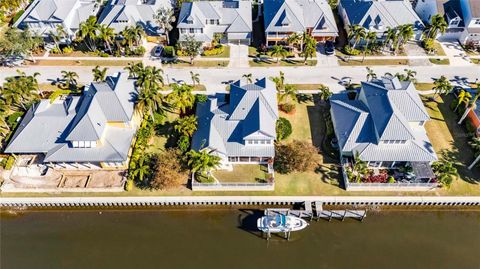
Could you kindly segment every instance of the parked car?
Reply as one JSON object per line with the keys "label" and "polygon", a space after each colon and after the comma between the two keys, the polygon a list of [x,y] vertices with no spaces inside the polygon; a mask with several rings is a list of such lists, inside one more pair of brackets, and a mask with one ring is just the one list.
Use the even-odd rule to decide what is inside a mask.
{"label": "parked car", "polygon": [[333,55],[335,51],[335,49],[334,42],[330,41],[326,41],[325,44],[325,54],[328,55]]}
{"label": "parked car", "polygon": [[156,57],[161,57],[163,49],[163,46],[159,45],[155,47],[153,51],[153,56]]}

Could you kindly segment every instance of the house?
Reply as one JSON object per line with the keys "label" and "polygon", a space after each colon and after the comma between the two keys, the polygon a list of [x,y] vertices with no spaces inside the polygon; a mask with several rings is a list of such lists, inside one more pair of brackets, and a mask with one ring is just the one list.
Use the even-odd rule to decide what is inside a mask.
{"label": "house", "polygon": [[459,40],[463,44],[472,44],[476,46],[480,46],[480,1],[476,0],[460,0],[461,9],[462,11],[463,19],[465,26],[465,30]]}
{"label": "house", "polygon": [[40,163],[47,164],[55,168],[80,168],[84,169],[93,168],[126,168],[130,147],[136,131],[138,117],[134,111],[134,100],[136,93],[133,80],[128,79],[128,73],[119,73],[115,76],[109,76],[105,82],[94,82],[86,88],[81,96],[70,96],[52,101],[44,99],[30,108],[20,123],[5,150],[6,153],[21,155],[36,155]]}
{"label": "house", "polygon": [[334,16],[330,6],[326,0],[264,0],[264,19],[266,42],[267,46],[286,43],[286,39],[293,33],[302,34],[306,32],[312,36],[315,40],[319,42],[328,40],[333,41],[338,37],[338,31]]}
{"label": "house", "polygon": [[250,0],[227,0],[225,1],[202,1],[184,2],[182,5],[177,25],[179,32],[179,41],[183,41],[190,35],[205,45],[211,43],[217,36],[221,37],[222,42],[236,43],[249,45],[252,37],[252,5]]}
{"label": "house", "polygon": [[[477,100],[476,103],[475,109],[470,110],[466,118],[467,122],[467,128],[469,131],[473,131],[476,137],[480,137],[480,100]],[[473,97],[475,93],[472,93]]]}
{"label": "house", "polygon": [[234,164],[242,163],[249,164],[265,164],[274,159],[275,153],[274,142],[276,138],[276,122],[279,117],[277,105],[277,95],[274,83],[266,78],[264,78],[252,84],[241,85],[240,81],[230,84],[230,95],[218,94],[209,97],[205,103],[198,104],[197,109],[198,128],[192,139],[192,149],[197,151],[208,150],[221,158],[222,167],[227,168]]}
{"label": "house", "polygon": [[408,166],[413,167],[417,179],[434,178],[433,172],[430,167],[431,162],[438,159],[426,133],[424,125],[430,118],[419,96],[413,83],[408,81],[399,81],[398,78],[384,77],[383,78],[361,83],[361,88],[354,98],[350,93],[334,94],[331,99],[331,115],[335,133],[338,143],[342,163],[353,163],[356,157],[366,162],[369,168],[376,169],[393,169]]}
{"label": "house", "polygon": [[134,26],[138,24],[142,25],[147,35],[155,36],[164,34],[163,28],[161,30],[155,20],[155,15],[160,8],[173,8],[170,0],[110,0],[103,10],[99,18],[98,22],[114,29],[117,34],[122,31],[127,27]]}
{"label": "house", "polygon": [[429,24],[431,21],[431,19],[434,15],[439,14],[443,15],[445,20],[448,25],[446,32],[441,36],[442,39],[447,40],[459,40],[463,34],[465,30],[465,25],[464,23],[460,0],[418,0],[414,3],[415,7],[414,7],[419,16],[425,24]]}
{"label": "house", "polygon": [[91,16],[96,16],[99,7],[95,0],[34,0],[16,22],[13,26],[22,29],[28,28],[34,33],[47,38],[51,32],[56,33],[58,25],[63,27],[68,36],[66,42],[70,41],[75,37],[76,33],[79,29],[80,24],[85,21]]}
{"label": "house", "polygon": [[416,40],[420,40],[424,27],[424,25],[414,10],[411,4],[408,0],[340,0],[338,8],[339,15],[342,19],[347,32],[352,25],[358,25],[362,26],[368,30],[376,32],[379,40],[383,39],[386,31],[390,28],[395,28],[402,25],[409,24],[414,26]]}

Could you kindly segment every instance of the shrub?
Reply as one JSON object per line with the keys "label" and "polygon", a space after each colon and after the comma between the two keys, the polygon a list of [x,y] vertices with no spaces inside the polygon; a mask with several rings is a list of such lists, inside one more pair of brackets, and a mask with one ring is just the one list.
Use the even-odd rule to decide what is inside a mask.
{"label": "shrub", "polygon": [[155,157],[155,172],[153,177],[149,183],[150,187],[154,189],[165,189],[177,187],[181,185],[182,183],[186,183],[188,179],[188,174],[185,170],[180,161],[181,157],[180,153],[174,149],[167,149],[165,152]]}
{"label": "shrub", "polygon": [[280,109],[286,113],[290,113],[294,112],[295,108],[295,104],[291,103],[285,103],[280,105]]}
{"label": "shrub", "polygon": [[68,54],[73,52],[73,48],[68,46],[66,47],[65,47],[62,49],[63,53]]}
{"label": "shrub", "polygon": [[66,90],[61,89],[54,91],[49,97],[50,103],[53,103],[59,96],[63,95],[67,95],[71,93],[71,91],[70,90]]}
{"label": "shrub", "polygon": [[360,54],[361,53],[360,50],[356,49],[355,49],[349,45],[346,45],[343,49],[344,53],[348,55],[355,56]]}
{"label": "shrub", "polygon": [[278,121],[277,119],[276,125],[277,139],[279,141],[283,140],[287,138],[291,135],[292,131],[292,126],[290,122],[286,118],[280,117]]}
{"label": "shrub", "polygon": [[15,163],[15,159],[11,154],[7,159],[5,163],[5,167],[4,165],[5,170],[11,170],[12,168]]}
{"label": "shrub", "polygon": [[189,151],[188,150],[190,146],[190,140],[188,136],[184,135],[182,135],[177,142],[177,147],[183,152]]}
{"label": "shrub", "polygon": [[61,50],[59,48],[55,47],[53,47],[50,51],[51,54],[60,54],[61,52]]}
{"label": "shrub", "polygon": [[142,56],[144,55],[146,51],[145,47],[141,46],[137,47],[136,47],[133,52],[133,55],[138,56]]}
{"label": "shrub", "polygon": [[197,94],[196,97],[196,102],[200,103],[204,103],[208,100],[208,96],[203,94]]}
{"label": "shrub", "polygon": [[422,41],[422,46],[426,51],[430,52],[434,52],[435,50],[435,43],[434,39],[430,38],[427,38]]}
{"label": "shrub", "polygon": [[188,56],[186,52],[180,49],[179,48],[176,52],[176,56],[177,55],[181,57],[184,56]]}
{"label": "shrub", "polygon": [[307,142],[295,140],[290,143],[286,144],[277,144],[275,148],[276,152],[275,157],[275,169],[280,173],[286,174],[292,172],[303,172],[310,171],[316,168],[318,164],[318,149],[311,144]]}
{"label": "shrub", "polygon": [[130,191],[133,189],[134,181],[132,179],[128,179],[130,180],[127,180],[125,186],[124,185],[125,191]]}
{"label": "shrub", "polygon": [[388,183],[395,183],[396,182],[393,176],[389,176],[387,180]]}
{"label": "shrub", "polygon": [[168,58],[176,56],[175,55],[175,50],[173,46],[165,46],[162,52],[162,56],[164,57],[168,57]]}
{"label": "shrub", "polygon": [[206,50],[203,51],[202,56],[212,56],[222,54],[225,50],[224,46],[220,45],[219,45],[212,49]]}

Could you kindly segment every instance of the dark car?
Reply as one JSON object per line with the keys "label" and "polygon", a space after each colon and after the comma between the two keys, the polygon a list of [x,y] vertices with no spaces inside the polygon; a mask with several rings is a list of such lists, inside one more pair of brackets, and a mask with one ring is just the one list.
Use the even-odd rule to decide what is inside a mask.
{"label": "dark car", "polygon": [[153,52],[153,56],[156,57],[161,57],[163,49],[163,46],[159,45],[155,47]]}
{"label": "dark car", "polygon": [[325,54],[328,55],[333,55],[335,51],[335,47],[333,42],[331,41],[326,41],[325,44]]}

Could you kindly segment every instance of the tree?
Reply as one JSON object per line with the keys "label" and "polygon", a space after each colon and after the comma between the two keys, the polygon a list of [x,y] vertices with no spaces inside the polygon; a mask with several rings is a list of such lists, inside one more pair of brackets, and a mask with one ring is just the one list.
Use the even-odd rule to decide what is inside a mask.
{"label": "tree", "polygon": [[199,173],[203,175],[208,172],[220,165],[221,157],[212,154],[213,152],[206,149],[200,151],[190,150],[186,155],[188,159],[187,163],[193,173]]}
{"label": "tree", "polygon": [[318,166],[319,161],[318,154],[318,149],[310,143],[304,141],[294,140],[289,143],[284,143],[276,144],[275,149],[275,163],[274,161],[275,170],[283,174],[287,174],[293,172],[305,172],[310,171],[314,169]]}
{"label": "tree", "polygon": [[144,68],[144,66],[142,62],[137,63],[131,62],[129,62],[128,65],[124,69],[129,72],[129,78],[137,78],[139,73],[143,72]]}
{"label": "tree", "polygon": [[470,111],[475,109],[476,107],[476,103],[478,99],[480,96],[480,83],[477,83],[476,88],[477,90],[473,98],[474,99],[471,99],[468,106],[458,123],[458,124],[462,124],[463,121],[467,116]]}
{"label": "tree", "polygon": [[470,143],[469,143],[474,151],[474,156],[476,156],[475,160],[472,162],[468,168],[469,170],[473,168],[480,160],[480,138],[474,137]]}
{"label": "tree", "polygon": [[454,111],[457,111],[461,104],[462,106],[462,104],[466,107],[471,99],[472,96],[471,95],[468,91],[462,90],[461,90],[457,97],[457,104],[455,107]]}
{"label": "tree", "polygon": [[404,69],[405,73],[406,72],[405,76],[407,81],[411,81],[414,82],[415,80],[416,74],[417,76],[417,71],[415,71],[411,69]]}
{"label": "tree", "polygon": [[404,24],[406,25],[402,25],[398,26],[398,34],[399,38],[397,43],[395,47],[395,53],[397,52],[400,45],[402,46],[408,42],[406,41],[408,41],[413,38],[414,34],[415,34],[414,29],[412,24]]}
{"label": "tree", "polygon": [[143,26],[138,23],[134,26],[128,26],[120,33],[123,37],[124,38],[124,42],[128,45],[128,49],[131,51],[132,50],[134,45],[137,46],[140,44],[140,41],[145,34],[145,32]]}
{"label": "tree", "polygon": [[16,28],[9,28],[3,35],[0,39],[0,60],[3,64],[13,58],[24,58],[27,54],[33,59],[32,55],[34,50],[38,49],[38,48],[43,42],[43,38],[37,35],[33,35],[31,31],[27,29],[22,31]]}
{"label": "tree", "polygon": [[304,64],[306,64],[308,59],[309,58],[313,58],[316,54],[316,42],[314,38],[310,36],[305,33],[304,36],[304,48],[303,52],[304,60]]}
{"label": "tree", "polygon": [[157,88],[158,91],[164,84],[163,74],[163,70],[154,66],[149,66],[143,67],[143,64],[142,66],[138,66],[136,70],[135,70],[137,77],[136,85],[143,90],[147,90],[151,88]]}
{"label": "tree", "polygon": [[163,190],[177,187],[184,183],[188,182],[188,175],[185,170],[180,161],[181,157],[180,153],[176,150],[171,148],[164,151],[164,152],[154,157],[154,174],[149,182],[150,187],[154,189],[159,189]]}
{"label": "tree", "polygon": [[200,79],[199,76],[201,76],[197,73],[192,72],[194,71],[190,71],[190,75],[193,83],[193,86],[195,86],[195,84],[199,84],[200,83]]}
{"label": "tree", "polygon": [[367,174],[368,172],[368,170],[367,163],[360,158],[358,151],[356,151],[354,157],[354,161],[353,170],[355,174],[357,184],[361,182],[361,178]]}
{"label": "tree", "polygon": [[426,27],[426,37],[429,38],[435,39],[440,32],[441,34],[445,33],[448,27],[448,25],[443,16],[443,15],[438,14],[434,14],[431,19],[431,23]]}
{"label": "tree", "polygon": [[101,67],[97,65],[94,69],[92,69],[94,79],[92,79],[96,82],[104,82],[106,78],[106,74],[108,70],[109,69],[105,67],[103,68],[99,68]]}
{"label": "tree", "polygon": [[136,162],[131,162],[130,171],[130,175],[132,179],[136,179],[139,182],[144,182],[144,179],[152,174],[150,161],[148,157],[149,156],[141,155],[140,156]]}
{"label": "tree", "polygon": [[172,92],[168,95],[168,99],[171,105],[175,108],[180,110],[180,114],[182,115],[186,114],[187,110],[192,109],[195,102],[195,97],[192,93],[192,91],[193,87],[189,85],[185,84],[180,85],[178,84],[173,84],[172,87]]}
{"label": "tree", "polygon": [[386,32],[385,35],[384,47],[388,45],[391,51],[393,47],[396,47],[396,44],[398,41],[397,29],[395,28],[388,27]]}
{"label": "tree", "polygon": [[352,48],[355,49],[357,45],[360,41],[366,37],[367,33],[365,28],[359,25],[353,25],[349,28],[348,37],[348,38],[351,44],[353,42]]}
{"label": "tree", "polygon": [[333,94],[329,88],[328,86],[323,85],[319,88],[320,92],[320,99],[324,101],[328,101]]}
{"label": "tree", "polygon": [[50,31],[49,34],[50,38],[54,41],[56,50],[59,52],[61,52],[61,50],[59,44],[59,43],[67,37],[67,33],[62,24],[58,24],[56,27],[55,31]]}
{"label": "tree", "polygon": [[96,49],[96,38],[97,38],[96,34],[99,27],[97,23],[97,20],[95,16],[90,16],[86,21],[82,22],[79,26],[78,36],[84,43],[90,51],[95,51]]}
{"label": "tree", "polygon": [[192,137],[194,132],[197,130],[197,119],[195,115],[189,115],[191,116],[186,116],[178,119],[175,124],[174,127],[175,130],[182,135],[189,136],[187,137]]}
{"label": "tree", "polygon": [[76,88],[77,84],[77,79],[79,78],[77,73],[73,71],[61,71],[62,77],[64,82],[64,86],[67,90],[68,89]]}
{"label": "tree", "polygon": [[27,105],[37,99],[39,94],[38,82],[36,78],[40,73],[36,73],[31,76],[27,76],[24,72],[17,71],[19,76],[9,77],[5,78],[5,82],[1,91],[1,110],[2,114],[6,114],[7,110],[13,110],[15,111],[20,110],[27,111]]}
{"label": "tree", "polygon": [[376,32],[372,31],[368,31],[370,32],[366,33],[365,38],[366,43],[363,55],[362,62],[363,62],[366,56],[367,52],[369,48],[370,43],[376,41],[377,37],[377,36]]}
{"label": "tree", "polygon": [[285,79],[284,72],[280,71],[278,77],[271,77],[270,79],[275,83],[276,87],[276,88],[278,92],[283,91],[285,84]]}
{"label": "tree", "polygon": [[451,162],[444,160],[439,160],[441,161],[437,161],[432,164],[432,168],[435,173],[437,176],[437,178],[440,183],[448,188],[451,184],[452,183],[454,178],[459,175],[458,174],[457,169],[455,168]]}
{"label": "tree", "polygon": [[173,23],[175,22],[176,18],[175,18],[173,9],[165,7],[161,7],[157,12],[155,15],[155,19],[156,23],[160,26],[158,27],[163,30],[165,35],[167,44],[169,44],[169,33],[173,28]]}
{"label": "tree", "polygon": [[289,98],[292,101],[296,101],[297,99],[298,90],[296,89],[294,85],[288,84],[287,85],[286,84],[282,93],[281,93],[279,98],[281,102],[282,101],[286,101],[288,103]]}
{"label": "tree", "polygon": [[293,33],[287,37],[287,43],[291,46],[296,46],[300,47],[301,50],[302,46],[301,47],[302,40],[302,36],[300,34],[296,33]]}
{"label": "tree", "polygon": [[276,45],[274,45],[271,50],[270,53],[271,56],[276,58],[276,61],[278,64],[280,56],[282,59],[284,58],[288,55],[288,51],[282,46]]}
{"label": "tree", "polygon": [[102,24],[98,26],[98,38],[102,40],[104,42],[104,46],[110,53],[114,52],[112,50],[111,44],[112,44],[115,37],[114,29],[107,26],[108,25]]}
{"label": "tree", "polygon": [[201,42],[195,40],[195,37],[192,35],[188,35],[185,37],[185,41],[181,42],[182,49],[183,49],[190,58],[190,64],[193,64],[193,61],[196,56],[199,55],[202,44]]}
{"label": "tree", "polygon": [[245,78],[247,83],[252,83],[253,81],[252,77],[252,73],[250,73],[242,75],[242,78]]}
{"label": "tree", "polygon": [[277,120],[276,125],[277,141],[279,141],[283,140],[287,138],[291,135],[292,131],[292,126],[290,122],[285,118],[281,117]]}
{"label": "tree", "polygon": [[373,70],[372,68],[368,67],[366,67],[367,71],[367,75],[366,77],[367,81],[368,81],[372,80],[377,79],[377,75]]}
{"label": "tree", "polygon": [[434,91],[435,92],[433,97],[431,98],[435,99],[435,96],[438,95],[445,95],[449,93],[453,88],[453,87],[450,82],[445,76],[441,76],[440,78],[435,80],[433,89]]}
{"label": "tree", "polygon": [[136,101],[138,110],[146,117],[148,114],[153,121],[154,117],[154,113],[157,112],[163,115],[165,111],[165,107],[163,95],[159,92],[158,87],[151,87],[149,88],[141,89]]}

